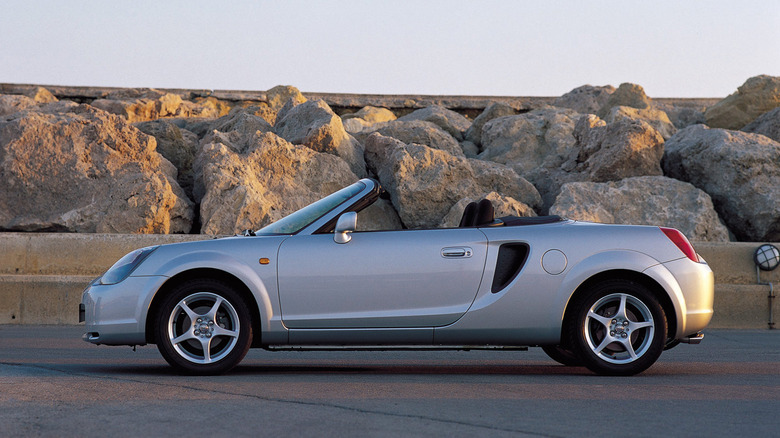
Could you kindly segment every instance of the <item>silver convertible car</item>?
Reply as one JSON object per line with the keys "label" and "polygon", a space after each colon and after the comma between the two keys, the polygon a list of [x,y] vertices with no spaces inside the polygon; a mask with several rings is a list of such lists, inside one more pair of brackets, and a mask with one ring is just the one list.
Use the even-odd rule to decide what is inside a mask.
{"label": "silver convertible car", "polygon": [[551,357],[562,364],[584,366],[601,375],[632,375],[649,368],[665,349],[683,343],[699,343],[713,312],[713,273],[680,231],[668,228],[596,224],[563,219],[556,216],[494,218],[493,206],[486,200],[468,205],[458,228],[356,232],[357,213],[377,200],[383,192],[377,180],[362,179],[260,230],[233,237],[144,248],[127,254],[85,289],[80,307],[80,321],[86,321],[84,340],[95,344],[120,345],[156,344],[164,359],[180,372],[191,374],[225,373],[241,361],[251,346],[269,349],[494,349],[539,346]]}

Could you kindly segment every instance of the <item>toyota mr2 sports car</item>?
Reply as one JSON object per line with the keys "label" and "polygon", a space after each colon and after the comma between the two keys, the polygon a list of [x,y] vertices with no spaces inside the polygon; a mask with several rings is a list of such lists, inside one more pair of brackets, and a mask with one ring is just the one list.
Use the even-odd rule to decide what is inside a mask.
{"label": "toyota mr2 sports car", "polygon": [[80,321],[86,321],[85,341],[97,344],[131,346],[155,343],[165,360],[180,372],[191,374],[221,374],[241,361],[251,346],[272,350],[297,349],[520,349],[538,345],[553,359],[565,365],[582,365],[601,375],[632,375],[651,367],[665,349],[683,343],[699,344],[713,313],[713,273],[680,231],[668,228],[584,223],[554,216],[494,218],[493,206],[486,200],[468,205],[458,228],[356,232],[357,213],[377,200],[383,192],[377,180],[363,179],[259,230],[232,237],[149,247],[128,253],[85,289],[80,307]]}

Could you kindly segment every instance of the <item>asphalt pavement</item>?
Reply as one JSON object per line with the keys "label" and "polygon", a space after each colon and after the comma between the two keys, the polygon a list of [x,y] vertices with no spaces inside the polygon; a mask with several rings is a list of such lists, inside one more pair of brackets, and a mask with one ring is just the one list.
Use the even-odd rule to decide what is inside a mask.
{"label": "asphalt pavement", "polygon": [[81,341],[82,326],[0,326],[0,434],[5,437],[26,436],[233,436],[316,437],[481,436],[561,437],[604,436],[646,437],[780,436],[780,330],[708,330],[701,345],[681,345],[664,353],[658,363],[640,375],[631,377],[600,377],[582,368],[563,367],[549,359],[539,348],[519,351],[280,352],[252,350],[242,364],[225,376],[189,377],[176,375],[152,345],[139,348],[96,346]]}

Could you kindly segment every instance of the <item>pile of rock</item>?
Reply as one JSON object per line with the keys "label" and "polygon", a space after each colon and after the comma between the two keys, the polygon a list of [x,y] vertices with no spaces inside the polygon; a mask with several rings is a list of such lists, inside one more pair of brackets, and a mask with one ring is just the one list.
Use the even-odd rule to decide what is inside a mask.
{"label": "pile of rock", "polygon": [[323,100],[309,100],[294,87],[276,87],[267,92],[265,101],[230,102],[209,97],[183,99],[181,95],[154,90],[117,90],[83,104],[58,99],[40,87],[24,95],[0,95],[0,222],[0,230],[137,233],[186,233],[231,234],[247,228],[258,229],[366,175],[379,179],[390,195],[390,201],[382,201],[359,214],[360,229],[390,229],[456,226],[467,203],[482,198],[491,199],[499,215],[531,216],[549,213],[598,222],[650,224],[676,227],[695,240],[780,240],[780,77],[761,76],[749,79],[737,92],[708,109],[654,103],[637,84],[622,84],[618,88],[583,86],[525,112],[501,103],[492,104],[473,120],[436,104],[399,117],[389,109],[367,106],[356,112],[339,115]]}

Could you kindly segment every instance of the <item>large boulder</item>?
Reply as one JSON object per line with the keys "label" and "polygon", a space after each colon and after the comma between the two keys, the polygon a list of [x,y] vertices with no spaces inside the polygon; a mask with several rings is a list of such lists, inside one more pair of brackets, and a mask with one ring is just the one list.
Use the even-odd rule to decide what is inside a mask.
{"label": "large boulder", "polygon": [[648,108],[652,105],[652,101],[645,93],[644,89],[640,85],[628,83],[623,83],[612,93],[609,96],[606,103],[600,108],[597,114],[599,117],[604,118],[608,115],[612,108],[618,106],[625,106],[640,109]]}
{"label": "large boulder", "polygon": [[9,115],[29,109],[33,109],[38,107],[38,103],[32,98],[22,95],[0,95],[0,116],[4,116]]}
{"label": "large boulder", "polygon": [[193,163],[198,147],[198,139],[197,135],[166,120],[157,120],[153,121],[140,122],[133,125],[141,131],[156,138],[158,152],[171,162],[177,170],[177,181],[189,198],[193,199]]}
{"label": "large boulder", "polygon": [[703,125],[694,125],[680,131],[666,142],[663,166],[666,175],[691,183],[711,196],[716,209],[729,228],[740,240],[759,241],[780,241],[780,143],[762,135],[719,129],[711,129]]}
{"label": "large boulder", "polygon": [[529,206],[508,196],[503,196],[496,192],[491,192],[481,198],[473,198],[469,197],[462,199],[455,204],[445,216],[439,226],[441,228],[454,228],[459,226],[462,217],[467,205],[472,202],[478,202],[482,199],[489,199],[494,208],[494,217],[498,218],[507,216],[528,217],[536,216],[535,211]]}
{"label": "large boulder", "polygon": [[553,203],[563,184],[571,182],[588,181],[595,182],[614,181],[634,176],[653,175],[661,175],[660,161],[663,153],[663,138],[657,131],[644,121],[628,119],[621,119],[609,124],[590,113],[581,117],[572,132],[573,146],[568,149],[562,149],[554,160],[549,158],[542,165],[525,171],[522,175],[534,184],[544,198],[542,212],[546,212]]}
{"label": "large boulder", "polygon": [[573,133],[579,150],[576,171],[589,173],[588,180],[598,182],[619,180],[627,177],[662,174],[660,163],[664,150],[664,139],[654,128],[644,121],[627,118],[619,119],[609,125],[592,115],[586,115],[579,120]]}
{"label": "large boulder", "polygon": [[624,106],[617,106],[612,108],[604,120],[609,124],[621,119],[642,120],[646,122],[658,131],[662,136],[666,140],[676,133],[677,129],[664,111],[653,108],[648,108],[640,109]]}
{"label": "large boulder", "polygon": [[386,122],[394,120],[397,118],[393,112],[386,108],[382,108],[370,106],[365,106],[355,113],[345,114],[341,116],[342,120],[344,121],[355,118],[360,119],[368,124],[368,126],[378,123]]}
{"label": "large boulder", "polygon": [[615,92],[615,87],[610,85],[604,86],[599,86],[583,85],[557,98],[553,103],[554,106],[568,108],[582,114],[596,114],[607,102],[611,94]]}
{"label": "large boulder", "polygon": [[266,93],[266,100],[269,107],[277,112],[289,102],[287,101],[292,101],[294,106],[308,101],[301,92],[296,87],[279,85],[269,89]]}
{"label": "large boulder", "polygon": [[760,75],[749,79],[732,94],[708,109],[705,114],[707,125],[714,128],[741,129],[762,114],[780,106],[780,77],[764,75]]}
{"label": "large boulder", "polygon": [[509,116],[518,114],[516,110],[510,106],[502,103],[492,103],[478,116],[474,120],[471,125],[466,131],[464,135],[465,140],[470,142],[477,146],[481,145],[482,131],[485,124],[490,121],[499,117]]}
{"label": "large boulder", "polygon": [[655,225],[677,228],[692,240],[705,241],[729,241],[729,232],[719,218],[708,195],[691,184],[661,176],[644,176],[624,179],[616,182],[597,183],[591,182],[579,182],[564,184],[549,213],[579,220],[615,224]]}
{"label": "large boulder", "polygon": [[274,133],[294,144],[304,145],[318,152],[328,153],[340,157],[347,162],[354,173],[360,177],[366,176],[366,168],[363,147],[357,140],[345,131],[341,120],[323,100],[308,101],[279,112],[279,118],[274,126]]}
{"label": "large boulder", "polygon": [[368,128],[357,134],[357,138],[364,143],[371,134],[376,133],[397,139],[406,144],[413,143],[422,144],[435,149],[440,149],[457,156],[464,156],[463,150],[456,140],[449,134],[437,125],[431,122],[419,120],[403,121],[399,120],[377,124]]}
{"label": "large boulder", "polygon": [[366,139],[366,159],[391,197],[393,204],[405,226],[409,228],[428,228],[438,226],[454,204],[464,198],[480,198],[494,191],[534,207],[539,205],[541,200],[538,192],[529,182],[519,176],[509,167],[484,161],[455,156],[444,151],[417,144],[405,144],[399,140],[374,133]]}
{"label": "large boulder", "polygon": [[0,229],[24,231],[57,231],[113,233],[188,233],[192,225],[193,213],[192,204],[176,181],[176,168],[156,150],[156,141],[118,117],[85,105],[61,105],[54,103],[50,112],[26,111],[0,122],[0,205]]}
{"label": "large boulder", "polygon": [[521,175],[531,171],[541,166],[556,167],[565,161],[574,146],[575,140],[572,134],[579,114],[571,110],[551,107],[519,115],[499,117],[488,122],[483,126],[481,135],[482,151],[478,158],[512,166]]}
{"label": "large boulder", "polygon": [[222,133],[217,131],[204,140],[195,161],[196,179],[196,192],[201,203],[201,232],[205,234],[233,234],[245,229],[257,229],[269,224],[343,187],[355,182],[358,178],[350,169],[345,161],[334,155],[318,152],[302,145],[295,145],[272,133],[258,131],[250,137],[242,136],[238,132]]}
{"label": "large boulder", "polygon": [[405,116],[398,118],[399,121],[410,121],[419,120],[431,122],[437,125],[454,137],[457,140],[464,140],[463,135],[472,124],[466,117],[458,113],[437,105],[431,106],[417,110]]}
{"label": "large boulder", "polygon": [[385,108],[379,108],[371,106],[365,106],[355,113],[344,114],[341,117],[346,131],[354,134],[358,133],[369,127],[373,126],[379,123],[387,122],[395,120],[397,118],[393,112]]}
{"label": "large boulder", "polygon": [[755,120],[744,127],[742,131],[764,135],[780,143],[780,107],[778,107],[761,115]]}

